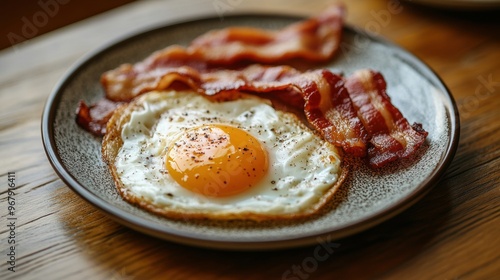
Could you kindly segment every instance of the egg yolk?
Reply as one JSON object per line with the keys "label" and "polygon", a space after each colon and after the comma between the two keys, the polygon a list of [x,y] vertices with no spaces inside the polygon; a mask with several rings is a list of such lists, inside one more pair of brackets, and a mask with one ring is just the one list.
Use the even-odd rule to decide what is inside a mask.
{"label": "egg yolk", "polygon": [[242,192],[252,187],[263,178],[268,168],[268,158],[265,150],[259,141],[247,132],[236,127],[219,124],[210,124],[190,129],[181,134],[169,149],[166,155],[165,165],[171,177],[184,188],[203,195],[215,197],[231,196]]}

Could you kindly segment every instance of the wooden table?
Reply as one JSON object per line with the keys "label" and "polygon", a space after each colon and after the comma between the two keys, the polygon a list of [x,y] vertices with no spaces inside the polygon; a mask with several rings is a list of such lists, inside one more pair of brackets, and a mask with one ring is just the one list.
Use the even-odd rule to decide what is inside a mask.
{"label": "wooden table", "polygon": [[[322,10],[326,1],[244,1],[212,0],[193,5],[188,1],[172,0],[168,1],[139,1],[54,31],[0,52],[0,115],[1,235],[0,278],[33,279],[280,279],[287,270],[291,271],[314,253],[314,247],[268,252],[226,252],[188,247],[152,238],[118,224],[75,194],[55,174],[43,151],[40,132],[40,117],[45,102],[55,84],[73,63],[85,53],[113,39],[161,22],[173,22],[203,15],[223,16],[232,12],[257,11],[271,11],[288,14],[311,15]],[[407,5],[388,7],[388,1],[347,1],[349,23],[374,31],[414,53],[433,68],[449,87],[460,109],[461,135],[457,154],[440,183],[416,205],[394,218],[362,233],[336,241],[340,245],[328,259],[319,263],[314,271],[296,274],[288,279],[351,279],[385,278],[390,279],[492,279],[500,274],[500,201],[499,197],[500,173],[500,57],[499,22],[490,14],[470,14],[445,12]],[[9,238],[7,192],[9,172],[15,172],[15,208],[16,273],[8,270]]]}

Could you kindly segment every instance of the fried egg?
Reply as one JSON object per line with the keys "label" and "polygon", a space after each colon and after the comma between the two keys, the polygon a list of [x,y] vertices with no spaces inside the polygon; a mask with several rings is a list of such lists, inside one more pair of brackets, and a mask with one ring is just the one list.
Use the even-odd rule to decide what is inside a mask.
{"label": "fried egg", "polygon": [[217,102],[191,91],[165,91],[147,93],[118,109],[108,123],[106,135],[103,140],[102,155],[109,166],[120,194],[125,200],[158,214],[173,218],[248,219],[254,220],[281,219],[307,216],[316,212],[331,198],[346,174],[341,166],[341,157],[337,148],[322,139],[319,135],[309,128],[294,114],[276,110],[267,99],[241,94],[240,98],[231,101]]}

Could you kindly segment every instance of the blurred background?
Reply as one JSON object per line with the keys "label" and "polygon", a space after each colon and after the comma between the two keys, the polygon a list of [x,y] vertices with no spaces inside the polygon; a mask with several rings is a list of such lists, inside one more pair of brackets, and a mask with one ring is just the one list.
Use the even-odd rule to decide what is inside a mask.
{"label": "blurred background", "polygon": [[43,34],[58,28],[117,7],[135,1],[133,0],[106,0],[104,1],[96,0],[1,0],[0,7],[0,49],[3,49],[26,40]]}
{"label": "blurred background", "polygon": [[[104,1],[94,0],[0,0],[0,50],[23,42],[30,39],[64,26],[112,9],[135,1],[170,1],[168,0],[108,0]],[[496,18],[498,23],[500,8],[500,0],[401,0],[407,6],[411,6],[416,9],[424,9],[424,12],[434,12],[451,15],[457,17],[465,17],[480,20]],[[349,0],[350,2],[380,2],[376,0]],[[194,5],[202,0],[185,0],[186,3],[190,2]],[[213,0],[213,5],[217,6],[218,0]],[[232,3],[240,2],[245,0],[232,0]],[[386,0],[388,2],[400,2],[397,0]],[[304,1],[305,5],[309,1]],[[331,2],[340,2],[334,0]],[[224,4],[223,1],[219,4]]]}

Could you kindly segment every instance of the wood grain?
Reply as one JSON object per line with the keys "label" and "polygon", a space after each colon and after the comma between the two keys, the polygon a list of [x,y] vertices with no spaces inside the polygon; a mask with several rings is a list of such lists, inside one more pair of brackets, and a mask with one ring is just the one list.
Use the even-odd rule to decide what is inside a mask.
{"label": "wood grain", "polygon": [[[202,15],[218,15],[213,6],[217,1],[201,1],[195,5],[186,1],[173,0],[169,1],[139,1],[46,34],[12,48],[0,51],[0,214],[3,224],[7,224],[7,172],[15,170],[17,183],[16,272],[9,272],[7,262],[9,228],[0,227],[0,279],[281,279],[284,273],[314,254],[314,247],[268,252],[223,252],[189,247],[159,240],[123,227],[83,200],[66,186],[55,174],[44,154],[40,133],[40,119],[44,104],[52,89],[68,68],[85,53],[111,40],[156,24],[184,20]],[[500,275],[500,112],[500,46],[499,21],[487,13],[448,12],[410,5],[397,6],[398,13],[387,6],[390,1],[360,1],[346,1],[348,9],[348,22],[362,29],[368,27],[412,52],[432,67],[448,86],[457,101],[461,116],[461,135],[458,151],[450,167],[435,188],[417,204],[391,220],[359,234],[335,241],[339,246],[325,261],[319,262],[317,268],[306,275],[310,279],[494,279]],[[219,1],[233,4],[226,12],[277,12],[286,14],[311,15],[323,9],[328,1],[236,1]]]}

